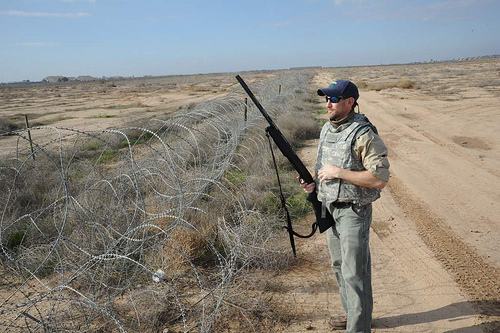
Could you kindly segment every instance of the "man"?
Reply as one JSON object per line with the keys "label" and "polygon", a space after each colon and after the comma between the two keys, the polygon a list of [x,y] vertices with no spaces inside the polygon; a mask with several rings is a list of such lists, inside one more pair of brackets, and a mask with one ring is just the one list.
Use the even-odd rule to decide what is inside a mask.
{"label": "man", "polygon": [[317,91],[318,95],[325,96],[329,120],[322,128],[318,150],[317,163],[315,169],[315,183],[301,185],[304,190],[309,193],[316,191],[324,209],[328,209],[335,221],[335,225],[327,230],[326,236],[332,263],[332,269],[338,284],[345,316],[332,317],[329,323],[333,328],[344,329],[348,332],[371,332],[373,302],[371,284],[371,265],[369,243],[369,231],[372,219],[372,202],[380,197],[380,193],[389,179],[389,163],[387,157],[387,149],[378,135],[375,127],[363,114],[355,113],[359,92],[355,84],[347,80],[337,80],[327,87]]}

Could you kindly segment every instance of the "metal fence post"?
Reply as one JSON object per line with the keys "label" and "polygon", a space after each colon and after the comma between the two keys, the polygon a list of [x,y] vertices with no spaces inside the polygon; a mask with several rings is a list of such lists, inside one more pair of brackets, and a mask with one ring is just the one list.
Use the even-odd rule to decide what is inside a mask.
{"label": "metal fence post", "polygon": [[31,134],[29,126],[28,117],[28,115],[25,115],[25,119],[26,127],[28,132],[28,136],[30,145],[31,152],[33,160],[35,161],[35,156],[32,141]]}
{"label": "metal fence post", "polygon": [[247,107],[248,109],[247,101],[248,103],[248,98],[245,97],[245,103],[244,116],[244,120],[246,123],[247,119]]}

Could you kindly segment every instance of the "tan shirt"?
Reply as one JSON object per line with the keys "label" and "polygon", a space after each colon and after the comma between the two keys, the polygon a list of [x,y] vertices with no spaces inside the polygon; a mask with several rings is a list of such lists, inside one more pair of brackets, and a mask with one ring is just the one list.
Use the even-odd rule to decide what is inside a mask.
{"label": "tan shirt", "polygon": [[371,130],[361,135],[355,142],[353,152],[356,159],[361,159],[364,168],[370,172],[374,176],[385,181],[389,181],[389,161],[387,155],[388,151],[384,143],[380,137]]}

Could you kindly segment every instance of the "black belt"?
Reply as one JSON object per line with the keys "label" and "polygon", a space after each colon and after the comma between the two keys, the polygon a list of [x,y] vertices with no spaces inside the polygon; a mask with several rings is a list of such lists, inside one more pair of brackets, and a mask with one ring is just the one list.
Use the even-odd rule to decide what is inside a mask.
{"label": "black belt", "polygon": [[345,208],[349,207],[354,203],[350,202],[332,202],[331,205],[335,208]]}

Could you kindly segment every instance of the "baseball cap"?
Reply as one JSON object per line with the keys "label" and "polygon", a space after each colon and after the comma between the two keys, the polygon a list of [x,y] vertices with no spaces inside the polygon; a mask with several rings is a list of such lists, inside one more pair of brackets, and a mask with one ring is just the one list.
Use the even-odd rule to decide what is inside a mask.
{"label": "baseball cap", "polygon": [[357,101],[359,94],[357,86],[349,80],[337,80],[330,84],[328,87],[317,90],[318,95],[323,96],[337,97],[341,96],[348,97],[353,97]]}

